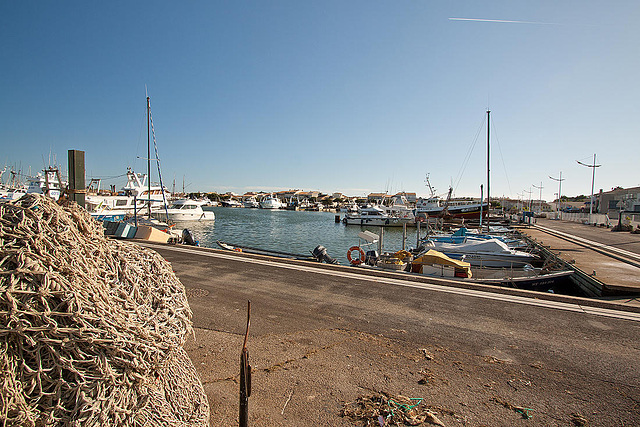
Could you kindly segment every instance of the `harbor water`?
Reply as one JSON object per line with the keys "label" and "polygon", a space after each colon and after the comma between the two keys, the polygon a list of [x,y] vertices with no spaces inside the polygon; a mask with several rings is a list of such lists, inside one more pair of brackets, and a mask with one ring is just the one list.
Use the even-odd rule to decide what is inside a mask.
{"label": "harbor water", "polygon": [[[202,247],[219,248],[215,241],[257,248],[308,255],[318,245],[323,245],[331,256],[339,260],[340,264],[348,264],[346,254],[349,247],[359,244],[358,233],[366,229],[380,235],[380,227],[345,226],[342,222],[335,223],[336,213],[328,212],[296,211],[216,207],[210,209],[215,212],[215,221],[177,223],[177,228],[188,228]],[[383,250],[396,251],[402,248],[403,227],[391,227],[384,230]],[[416,227],[408,227],[407,232],[406,248],[416,246]],[[378,250],[377,243],[369,249]]]}

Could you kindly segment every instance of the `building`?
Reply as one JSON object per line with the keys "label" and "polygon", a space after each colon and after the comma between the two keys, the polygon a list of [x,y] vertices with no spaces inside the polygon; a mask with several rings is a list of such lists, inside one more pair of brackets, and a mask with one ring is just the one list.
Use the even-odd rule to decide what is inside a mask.
{"label": "building", "polygon": [[596,205],[598,213],[607,214],[612,218],[617,217],[620,211],[640,214],[640,187],[636,187],[624,189],[624,188],[619,187],[607,192],[600,191],[597,197]]}
{"label": "building", "polygon": [[416,193],[412,192],[399,192],[393,196],[396,200],[400,201],[403,197],[408,203],[416,205],[415,204],[417,200],[417,196]]}
{"label": "building", "polygon": [[385,200],[389,197],[386,193],[370,193],[367,197],[367,202],[377,204],[383,204]]}

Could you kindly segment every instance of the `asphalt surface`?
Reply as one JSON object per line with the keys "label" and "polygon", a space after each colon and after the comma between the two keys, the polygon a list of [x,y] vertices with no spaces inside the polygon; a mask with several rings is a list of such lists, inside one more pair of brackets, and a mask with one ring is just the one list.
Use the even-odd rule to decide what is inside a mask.
{"label": "asphalt surface", "polygon": [[[446,425],[578,425],[583,420],[592,425],[640,425],[640,316],[636,313],[592,308],[579,304],[563,303],[408,282],[403,280],[360,276],[351,267],[315,269],[302,262],[300,267],[259,257],[249,257],[208,249],[147,245],[166,257],[187,289],[197,336],[186,347],[202,378],[212,407],[212,425],[236,425],[238,359],[245,327],[247,299],[252,301],[252,313],[249,346],[254,366],[254,389],[251,401],[250,425],[363,425],[339,415],[344,404],[374,391],[423,397]],[[513,407],[531,408],[529,420]]]}

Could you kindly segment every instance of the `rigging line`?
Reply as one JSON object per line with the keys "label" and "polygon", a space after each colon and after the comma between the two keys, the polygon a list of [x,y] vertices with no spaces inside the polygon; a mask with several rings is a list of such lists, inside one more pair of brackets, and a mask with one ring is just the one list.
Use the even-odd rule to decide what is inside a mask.
{"label": "rigging line", "polygon": [[508,185],[510,195],[512,194],[512,190],[511,188],[506,166],[503,155],[501,149],[501,145],[500,145],[498,136],[497,131],[495,127],[495,119],[491,122],[492,126],[493,134],[497,144],[505,175],[506,180]]}
{"label": "rigging line", "polygon": [[474,149],[478,141],[479,137],[484,125],[486,119],[483,114],[483,119],[480,124],[477,131],[473,142],[467,152],[460,169],[456,177],[456,182],[454,190],[458,187],[461,180],[463,176]]}
{"label": "rigging line", "polygon": [[95,179],[99,179],[106,180],[114,179],[126,176],[128,174],[126,173],[122,174],[120,174],[120,175],[103,177],[97,176],[94,177],[93,175],[91,176]]}
{"label": "rigging line", "polygon": [[[149,103],[149,116],[151,127],[153,138],[154,148],[156,159],[156,163],[157,165],[160,184],[160,190],[162,194],[164,207],[165,207],[165,211],[167,218],[167,222],[169,222],[167,207],[167,202],[163,183],[161,174],[160,161],[158,154],[158,150],[157,148],[155,132],[153,122],[151,108]],[[148,177],[150,184],[151,180],[151,177]]]}

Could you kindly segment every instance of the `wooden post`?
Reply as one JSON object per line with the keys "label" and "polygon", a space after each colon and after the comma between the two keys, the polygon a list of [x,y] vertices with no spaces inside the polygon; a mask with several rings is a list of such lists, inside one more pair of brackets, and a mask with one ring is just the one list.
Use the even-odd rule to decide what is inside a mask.
{"label": "wooden post", "polygon": [[245,336],[240,359],[241,363],[240,370],[240,391],[239,395],[240,399],[239,404],[239,427],[248,427],[248,399],[251,394],[251,367],[248,360],[249,356],[247,344],[250,322],[251,301],[248,301],[247,312],[247,320]]}
{"label": "wooden post", "polygon": [[70,200],[74,201],[80,206],[85,207],[85,194],[86,190],[85,185],[85,162],[84,151],[76,150],[68,150],[68,162],[69,178],[68,191]]}
{"label": "wooden post", "polygon": [[403,252],[405,249],[405,244],[407,236],[407,224],[405,223],[403,223],[403,233],[402,248]]}

